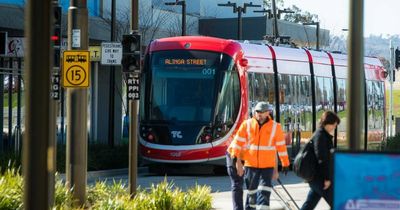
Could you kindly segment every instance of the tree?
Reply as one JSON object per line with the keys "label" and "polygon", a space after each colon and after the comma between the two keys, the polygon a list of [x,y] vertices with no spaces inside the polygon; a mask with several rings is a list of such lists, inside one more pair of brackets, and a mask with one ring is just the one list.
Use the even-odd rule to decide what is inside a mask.
{"label": "tree", "polygon": [[284,20],[291,22],[298,23],[304,23],[317,22],[319,21],[318,17],[319,16],[315,14],[311,14],[311,13],[307,11],[303,11],[298,7],[296,5],[292,5],[289,9],[295,13],[288,13],[284,16]]}
{"label": "tree", "polygon": [[154,1],[153,3],[147,4],[140,4],[140,9],[139,7],[140,12],[139,15],[140,25],[140,29],[144,43],[147,44],[152,40],[156,38],[157,38],[158,34],[160,31],[162,26],[163,26],[168,22],[169,18],[169,13],[159,9],[162,3],[164,2],[160,1]]}
{"label": "tree", "polygon": [[[272,0],[263,0],[264,8],[272,8]],[[282,7],[283,9],[284,1],[282,0],[275,0],[276,4],[276,5],[277,8]]]}
{"label": "tree", "polygon": [[[168,24],[169,24],[169,26],[166,30],[167,35],[170,37],[179,36],[181,35],[182,27],[182,18],[180,14],[172,13],[171,12],[168,19],[170,20]],[[187,17],[186,22],[186,27],[187,35],[193,34],[195,31],[196,25],[198,21],[196,18],[192,18],[189,16],[185,16]]]}

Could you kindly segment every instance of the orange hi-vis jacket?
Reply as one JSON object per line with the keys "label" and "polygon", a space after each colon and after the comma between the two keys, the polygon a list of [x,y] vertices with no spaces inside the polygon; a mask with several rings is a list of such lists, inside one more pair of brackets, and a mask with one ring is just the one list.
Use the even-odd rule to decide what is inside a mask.
{"label": "orange hi-vis jacket", "polygon": [[245,161],[245,166],[257,168],[271,168],[275,167],[277,162],[276,155],[277,151],[283,167],[290,166],[284,135],[280,124],[272,120],[270,120],[260,127],[258,121],[254,118],[252,118],[244,121],[241,125],[229,147],[228,151],[232,157],[237,157]]}

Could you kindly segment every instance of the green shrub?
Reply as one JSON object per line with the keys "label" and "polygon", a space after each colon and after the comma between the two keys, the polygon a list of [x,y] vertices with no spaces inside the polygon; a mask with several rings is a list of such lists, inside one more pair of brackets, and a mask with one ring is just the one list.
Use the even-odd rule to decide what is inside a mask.
{"label": "green shrub", "polygon": [[382,149],[385,151],[395,151],[399,152],[400,150],[400,133],[399,133],[392,137],[388,137],[382,144]]}
{"label": "green shrub", "polygon": [[55,205],[54,209],[59,210],[64,209],[68,209],[72,206],[74,205],[74,201],[75,201],[72,194],[72,191],[66,187],[64,183],[60,180],[58,176],[56,174],[56,181],[57,179],[55,186],[55,193],[54,197],[55,201]]}
{"label": "green shrub", "polygon": [[19,173],[19,170],[18,170],[14,168],[7,168],[9,169],[5,169],[4,173],[1,174],[0,179],[0,209],[4,210],[8,210],[22,209],[23,199],[22,201],[23,189],[23,182],[22,178]]}
{"label": "green shrub", "polygon": [[[89,186],[87,190],[87,201],[85,206],[76,206],[76,202],[73,197],[72,193],[60,179],[56,175],[55,204],[52,210],[76,210],[80,209],[105,210],[208,210],[212,209],[212,203],[211,188],[208,186],[201,186],[197,185],[193,188],[189,188],[187,192],[183,192],[172,183],[168,183],[166,179],[157,185],[153,184],[149,189],[138,189],[136,194],[132,199],[126,187],[121,180],[108,185],[106,181],[102,182],[98,182],[93,186]],[[7,168],[4,173],[0,174],[0,210],[7,210],[23,209],[23,203],[22,199],[23,191],[23,180],[19,169]]]}

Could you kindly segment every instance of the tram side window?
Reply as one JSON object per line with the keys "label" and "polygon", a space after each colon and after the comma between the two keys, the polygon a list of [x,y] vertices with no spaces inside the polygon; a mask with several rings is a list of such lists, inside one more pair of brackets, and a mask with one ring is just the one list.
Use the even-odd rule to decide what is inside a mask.
{"label": "tram side window", "polygon": [[336,80],[337,86],[336,92],[337,100],[337,113],[342,123],[340,123],[337,127],[337,147],[340,148],[346,148],[348,144],[347,145],[346,134],[346,120],[345,120],[347,108],[346,97],[346,80],[344,79],[338,79]]}
{"label": "tram side window", "polygon": [[249,73],[248,77],[249,83],[249,105],[250,113],[257,102],[263,101],[269,103],[274,115],[275,115],[275,90],[274,76],[273,74],[255,73]]}
{"label": "tram side window", "polygon": [[228,126],[233,125],[238,115],[240,103],[240,85],[238,73],[236,68],[232,71],[228,71],[224,72],[222,83],[222,87],[217,107],[218,109],[216,114],[216,118],[217,124],[224,124]]}
{"label": "tram side window", "polygon": [[316,110],[317,112],[316,119],[320,119],[320,118],[325,110],[334,110],[333,89],[333,85],[332,78],[316,77],[316,87],[315,85],[316,91],[315,90],[316,98]]}
{"label": "tram side window", "polygon": [[311,77],[302,75],[279,75],[280,83],[280,98],[280,105],[281,117],[280,122],[284,123],[285,129],[286,131],[297,130],[302,132],[301,138],[307,138],[311,137],[312,131],[312,113],[311,90]]}
{"label": "tram side window", "polygon": [[384,107],[383,100],[383,86],[382,82],[374,81],[367,81],[367,92],[368,124],[368,129],[372,131],[373,130],[381,130],[383,126],[383,119],[384,121],[383,112]]}

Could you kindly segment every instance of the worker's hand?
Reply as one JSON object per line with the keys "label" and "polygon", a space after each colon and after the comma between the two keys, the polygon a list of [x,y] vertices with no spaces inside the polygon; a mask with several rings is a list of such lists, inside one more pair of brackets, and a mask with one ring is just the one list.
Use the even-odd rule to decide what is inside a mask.
{"label": "worker's hand", "polygon": [[236,168],[238,176],[243,176],[244,172],[243,165],[240,159],[239,158],[236,162]]}
{"label": "worker's hand", "polygon": [[324,185],[323,189],[326,190],[330,187],[331,183],[329,180],[324,180]]}
{"label": "worker's hand", "polygon": [[277,167],[274,167],[273,171],[272,180],[277,180],[279,178],[279,174],[278,169]]}
{"label": "worker's hand", "polygon": [[289,170],[289,166],[285,166],[287,167],[282,167],[282,173],[286,176]]}

